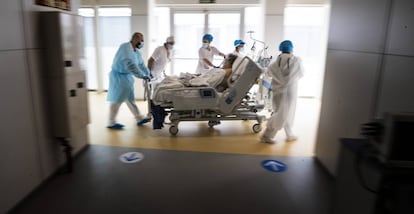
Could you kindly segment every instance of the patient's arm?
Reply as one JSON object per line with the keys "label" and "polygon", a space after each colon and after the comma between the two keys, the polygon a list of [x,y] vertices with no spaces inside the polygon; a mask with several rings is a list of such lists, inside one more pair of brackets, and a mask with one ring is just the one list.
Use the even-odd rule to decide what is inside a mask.
{"label": "patient's arm", "polygon": [[223,81],[224,82],[228,83],[227,82],[228,76],[229,78],[232,72],[232,69],[231,68],[227,68],[223,70],[225,70],[225,75]]}

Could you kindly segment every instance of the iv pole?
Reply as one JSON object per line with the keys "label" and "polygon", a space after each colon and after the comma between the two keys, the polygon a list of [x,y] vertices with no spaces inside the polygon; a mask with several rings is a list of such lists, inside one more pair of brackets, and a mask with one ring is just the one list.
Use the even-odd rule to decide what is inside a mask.
{"label": "iv pole", "polygon": [[[246,32],[249,34],[251,40],[255,41],[254,42],[251,49],[251,54],[252,59],[256,61],[258,63],[263,67],[267,67],[272,57],[269,58],[267,52],[268,47],[265,42],[254,38],[252,35],[256,31],[250,31]],[[256,42],[260,43],[263,45],[263,49],[259,51],[257,57],[256,54],[256,48],[255,46]]]}

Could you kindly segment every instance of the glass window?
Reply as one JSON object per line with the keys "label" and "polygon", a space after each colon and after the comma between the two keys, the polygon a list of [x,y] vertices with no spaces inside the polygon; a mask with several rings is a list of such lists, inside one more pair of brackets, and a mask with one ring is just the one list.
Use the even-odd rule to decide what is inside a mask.
{"label": "glass window", "polygon": [[[170,24],[170,9],[167,7],[156,7],[153,11],[153,17],[151,21],[150,19],[151,25],[151,39],[149,43],[149,57],[151,56],[155,48],[162,45],[166,42],[166,38],[170,36],[171,35]],[[171,63],[167,65],[165,71],[167,75],[171,75]],[[173,60],[174,56],[173,53],[170,58]]]}
{"label": "glass window", "polygon": [[[212,44],[214,46],[222,52],[226,54],[232,52],[234,49],[233,42],[240,37],[240,13],[217,13],[215,12],[206,14],[201,12],[199,13],[174,13],[174,29],[176,41],[174,56],[175,56],[173,71],[175,75],[181,72],[187,72],[194,73],[196,69],[198,61],[198,52],[202,42],[202,38],[207,28],[207,32],[213,35],[214,37]],[[216,57],[212,64],[219,65],[223,59],[222,57]],[[208,19],[208,26],[206,26],[206,16]]]}
{"label": "glass window", "polygon": [[198,61],[198,51],[201,46],[201,39],[204,33],[205,19],[205,15],[202,13],[175,13],[174,16],[174,20],[175,48],[174,54],[175,58],[174,63],[174,74],[178,74],[181,72],[185,72],[194,73],[196,69]]}
{"label": "glass window", "polygon": [[[210,13],[208,22],[209,24],[208,28],[208,32],[212,34],[214,38],[212,45],[218,48],[222,52],[226,54],[234,51],[234,40],[239,39],[240,35],[240,13]],[[222,60],[221,56],[219,60]]]}
{"label": "glass window", "polygon": [[118,7],[114,8],[99,8],[98,13],[99,16],[114,17],[131,16],[131,9],[126,7]]}
{"label": "glass window", "polygon": [[111,70],[112,62],[116,52],[121,44],[130,41],[131,33],[131,8],[98,8],[100,27],[99,35],[100,39],[101,56],[103,83],[103,89],[107,91],[109,84],[109,74]]}
{"label": "glass window", "polygon": [[94,17],[95,15],[95,10],[92,8],[80,8],[78,9],[78,13],[80,16],[87,17]]}

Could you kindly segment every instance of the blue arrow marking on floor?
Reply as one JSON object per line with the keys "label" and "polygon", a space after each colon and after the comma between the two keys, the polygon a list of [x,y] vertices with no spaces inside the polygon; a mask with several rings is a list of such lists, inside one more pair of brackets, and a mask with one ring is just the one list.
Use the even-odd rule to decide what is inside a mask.
{"label": "blue arrow marking on floor", "polygon": [[270,171],[277,172],[282,172],[286,170],[287,170],[287,166],[283,163],[279,161],[273,160],[265,160],[263,161],[262,162],[262,166],[266,169]]}
{"label": "blue arrow marking on floor", "polygon": [[124,159],[127,161],[132,161],[140,159],[139,157],[136,157],[136,153],[132,153],[128,156],[124,156]]}

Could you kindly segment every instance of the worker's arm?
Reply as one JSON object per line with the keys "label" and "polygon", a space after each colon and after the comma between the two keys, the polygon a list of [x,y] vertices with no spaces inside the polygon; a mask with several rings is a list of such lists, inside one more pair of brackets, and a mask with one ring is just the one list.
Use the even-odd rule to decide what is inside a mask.
{"label": "worker's arm", "polygon": [[150,57],[147,64],[149,64],[147,66],[150,71],[152,70],[154,62],[154,59],[151,57]]}
{"label": "worker's arm", "polygon": [[215,66],[211,63],[213,62],[209,62],[211,61],[206,58],[203,58],[203,61],[208,65],[212,67],[213,67]]}

